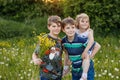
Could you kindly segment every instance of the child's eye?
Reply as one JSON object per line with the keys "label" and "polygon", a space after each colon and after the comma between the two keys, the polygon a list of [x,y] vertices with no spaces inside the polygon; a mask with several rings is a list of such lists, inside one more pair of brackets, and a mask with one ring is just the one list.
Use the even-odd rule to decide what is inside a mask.
{"label": "child's eye", "polygon": [[88,23],[88,21],[85,22]]}
{"label": "child's eye", "polygon": [[71,28],[74,29],[74,27]]}
{"label": "child's eye", "polygon": [[61,27],[61,25],[58,25],[58,27]]}
{"label": "child's eye", "polygon": [[71,29],[68,27],[66,27],[66,29]]}
{"label": "child's eye", "polygon": [[53,26],[51,27],[55,27],[57,26]]}

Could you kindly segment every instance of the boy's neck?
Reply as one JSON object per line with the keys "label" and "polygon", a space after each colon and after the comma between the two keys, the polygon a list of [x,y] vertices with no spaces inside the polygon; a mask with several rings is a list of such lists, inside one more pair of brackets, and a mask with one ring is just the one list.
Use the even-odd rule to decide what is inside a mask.
{"label": "boy's neck", "polygon": [[74,40],[74,36],[66,36],[68,37],[68,41],[71,42]]}
{"label": "boy's neck", "polygon": [[58,37],[58,35],[54,35],[50,33],[48,35],[52,37],[53,38],[57,39]]}

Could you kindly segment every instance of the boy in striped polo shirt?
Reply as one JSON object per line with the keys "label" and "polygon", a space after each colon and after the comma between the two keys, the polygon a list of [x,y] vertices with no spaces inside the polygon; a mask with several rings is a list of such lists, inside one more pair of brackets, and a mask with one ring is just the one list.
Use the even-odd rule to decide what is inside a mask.
{"label": "boy in striped polo shirt", "polygon": [[[87,39],[83,38],[82,38],[79,36],[78,35],[76,32],[76,28],[74,19],[73,19],[69,17],[67,18],[66,18],[62,21],[63,25],[62,28],[63,32],[67,35],[62,39],[63,50],[64,49],[66,53],[65,56],[65,65],[64,63],[65,67],[64,68],[68,66],[68,64],[67,64],[69,59],[70,59],[72,66],[72,80],[80,80],[80,79],[82,75],[83,70],[82,67],[82,61],[83,61],[81,56],[87,45]],[[91,59],[89,68],[88,73],[88,80],[94,80],[94,67],[93,62]],[[94,47],[94,45],[91,46]],[[93,48],[89,49],[90,50]]]}

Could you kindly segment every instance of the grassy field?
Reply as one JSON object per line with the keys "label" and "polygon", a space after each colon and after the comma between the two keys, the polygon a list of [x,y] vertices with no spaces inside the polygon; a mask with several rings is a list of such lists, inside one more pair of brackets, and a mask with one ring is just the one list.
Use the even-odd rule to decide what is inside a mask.
{"label": "grassy field", "polygon": [[[0,80],[39,80],[39,67],[33,64],[33,62],[31,60],[32,52],[33,52],[36,45],[36,38],[14,38],[12,39],[4,40],[0,40]],[[120,46],[120,39],[113,37],[108,37],[104,38],[100,37],[97,37],[96,39],[101,45],[102,46],[100,51],[98,52],[93,60],[94,60],[95,74],[95,80],[120,80]],[[71,80],[71,74],[69,74],[62,79],[64,80]]]}
{"label": "grassy field", "polygon": [[[36,37],[27,38],[23,37],[20,37],[16,38],[4,39],[0,39],[0,80],[39,80],[39,66],[33,64],[32,59],[31,57],[34,50],[37,42]],[[101,44],[101,48],[100,50],[96,55],[93,60],[94,61],[95,73],[95,80],[120,80],[120,38],[118,38],[115,36],[102,37],[98,36],[95,33],[95,41],[99,42]],[[15,21],[11,21],[5,20],[0,18],[0,27],[3,27],[7,30],[6,27],[10,27],[11,31],[14,29],[13,26],[17,28],[16,29],[15,32],[18,28],[16,27],[21,27],[21,26],[25,29],[27,29],[29,27],[35,27],[41,30],[37,33],[44,31],[47,32],[46,26],[46,22],[45,22],[47,18],[40,18],[33,20],[29,20],[23,23],[19,23]],[[71,80],[71,74],[69,73],[68,75],[63,78],[63,80]],[[4,32],[6,32],[6,35],[8,35],[7,31]],[[63,36],[63,34],[60,35]],[[20,26],[15,26],[18,25]],[[24,31],[23,34],[24,36]],[[2,35],[4,36],[3,33]],[[2,32],[2,28],[1,29]],[[35,31],[37,31],[36,29]],[[9,25],[10,24],[12,25]],[[9,33],[9,30],[8,31]],[[28,32],[29,34],[29,31]]]}

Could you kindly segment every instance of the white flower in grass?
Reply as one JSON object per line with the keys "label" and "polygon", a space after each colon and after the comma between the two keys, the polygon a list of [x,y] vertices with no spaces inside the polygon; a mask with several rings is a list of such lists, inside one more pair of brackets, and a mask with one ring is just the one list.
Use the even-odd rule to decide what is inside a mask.
{"label": "white flower in grass", "polygon": [[4,64],[4,62],[0,62],[0,64]]}
{"label": "white flower in grass", "polygon": [[114,78],[114,75],[112,75],[111,78]]}
{"label": "white flower in grass", "polygon": [[23,73],[26,74],[26,72]]}
{"label": "white flower in grass", "polygon": [[30,72],[33,70],[29,69]]}
{"label": "white flower in grass", "polygon": [[108,72],[108,76],[111,76],[113,74],[109,73]]}
{"label": "white flower in grass", "polygon": [[17,55],[13,54],[14,57]]}
{"label": "white flower in grass", "polygon": [[6,59],[6,56],[4,56],[4,59]]}
{"label": "white flower in grass", "polygon": [[2,78],[1,74],[0,77],[1,78]]}
{"label": "white flower in grass", "polygon": [[21,76],[21,74],[18,74],[18,76]]}
{"label": "white flower in grass", "polygon": [[20,78],[21,79],[23,79],[22,75]]}
{"label": "white flower in grass", "polygon": [[7,66],[10,64],[5,64]]}
{"label": "white flower in grass", "polygon": [[7,61],[10,61],[9,57],[8,59],[7,57]]}
{"label": "white flower in grass", "polygon": [[33,62],[33,60],[31,60],[30,63],[31,65]]}
{"label": "white flower in grass", "polygon": [[119,79],[119,76],[116,76],[116,79]]}
{"label": "white flower in grass", "polygon": [[103,72],[102,75],[106,75],[106,72]]}
{"label": "white flower in grass", "polygon": [[96,77],[97,77],[96,73],[95,76]]}
{"label": "white flower in grass", "polygon": [[106,59],[108,56],[109,55],[106,55]]}
{"label": "white flower in grass", "polygon": [[6,48],[4,48],[2,49],[6,52],[7,51]]}
{"label": "white flower in grass", "polygon": [[98,73],[98,77],[101,77],[103,75],[99,74]]}
{"label": "white flower in grass", "polygon": [[120,70],[118,68],[114,68],[114,70],[118,72]]}
{"label": "white flower in grass", "polygon": [[25,53],[22,52],[21,54],[23,55]]}
{"label": "white flower in grass", "polygon": [[23,62],[26,60],[22,59]]}
{"label": "white flower in grass", "polygon": [[107,70],[104,70],[105,73],[107,73]]}
{"label": "white flower in grass", "polygon": [[108,48],[110,45],[111,44],[108,44]]}
{"label": "white flower in grass", "polygon": [[119,61],[120,63],[120,60]]}
{"label": "white flower in grass", "polygon": [[96,61],[99,63],[100,63],[100,61]]}
{"label": "white flower in grass", "polygon": [[102,53],[102,50],[100,50],[100,53]]}
{"label": "white flower in grass", "polygon": [[20,48],[15,49],[18,51],[19,49]]}
{"label": "white flower in grass", "polygon": [[30,72],[28,75],[29,76],[31,76]]}
{"label": "white flower in grass", "polygon": [[114,62],[114,60],[111,60],[111,62]]}
{"label": "white flower in grass", "polygon": [[14,53],[14,51],[11,51],[11,53]]}

